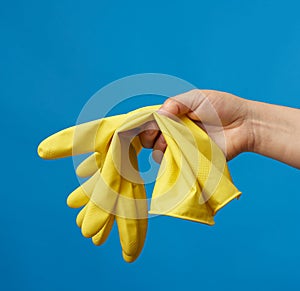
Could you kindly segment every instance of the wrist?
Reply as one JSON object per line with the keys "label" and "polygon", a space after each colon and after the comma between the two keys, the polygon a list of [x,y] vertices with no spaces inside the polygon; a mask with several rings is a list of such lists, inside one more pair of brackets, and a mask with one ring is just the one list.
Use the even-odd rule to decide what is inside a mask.
{"label": "wrist", "polygon": [[247,105],[247,112],[245,120],[247,125],[246,124],[247,130],[247,140],[246,151],[251,152],[258,152],[259,146],[261,143],[261,128],[259,112],[259,106],[258,102],[250,100],[245,100],[245,101]]}
{"label": "wrist", "polygon": [[296,167],[299,167],[300,161],[299,147],[300,141],[300,130],[298,125],[299,123],[300,111],[292,108],[248,100],[247,103],[248,108],[247,117],[249,129],[249,146],[248,150],[283,162]]}
{"label": "wrist", "polygon": [[278,128],[278,125],[276,119],[270,107],[271,105],[266,103],[250,100],[246,100],[248,109],[247,114],[247,119],[249,130],[248,151],[260,154],[264,154],[266,146],[268,149],[270,142],[272,145],[272,139],[274,139],[274,131],[276,131],[276,124]]}
{"label": "wrist", "polygon": [[259,143],[258,128],[259,127],[258,123],[257,104],[253,101],[245,99],[240,98],[243,104],[242,107],[245,109],[241,111],[243,112],[243,113],[241,117],[242,123],[243,124],[240,128],[240,134],[239,132],[241,144],[241,148],[240,152],[255,152],[257,147]]}

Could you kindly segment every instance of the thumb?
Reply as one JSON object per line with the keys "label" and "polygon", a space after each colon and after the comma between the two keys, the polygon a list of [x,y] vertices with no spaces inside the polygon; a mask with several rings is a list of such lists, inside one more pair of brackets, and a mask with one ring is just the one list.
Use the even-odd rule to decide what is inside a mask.
{"label": "thumb", "polygon": [[175,115],[179,116],[182,115],[193,115],[193,112],[198,108],[200,104],[204,101],[205,97],[204,93],[200,90],[195,89],[187,92],[167,99],[164,103],[159,110],[159,112],[168,116]]}
{"label": "thumb", "polygon": [[159,110],[160,111],[164,112],[167,114],[179,115],[183,115],[186,114],[190,112],[190,110],[187,106],[182,103],[178,101],[173,97],[168,99],[167,99]]}

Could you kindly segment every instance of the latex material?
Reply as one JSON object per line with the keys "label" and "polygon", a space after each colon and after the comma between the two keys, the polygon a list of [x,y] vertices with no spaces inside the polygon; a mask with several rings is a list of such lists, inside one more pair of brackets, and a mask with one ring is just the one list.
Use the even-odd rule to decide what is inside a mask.
{"label": "latex material", "polygon": [[90,122],[63,130],[49,137],[40,144],[38,152],[41,157],[47,159],[52,159],[91,152],[95,153],[85,160],[77,169],[77,175],[85,177],[92,177],[69,195],[67,202],[68,206],[76,208],[84,206],[77,217],[77,223],[86,237],[92,237],[94,244],[99,245],[106,241],[115,219],[117,222],[124,259],[129,262],[134,261],[142,250],[147,230],[147,202],[143,182],[138,172],[137,155],[141,147],[139,140],[135,135],[139,133],[139,128],[148,121],[155,120],[166,140],[168,145],[161,164],[152,196],[150,213],[168,215],[212,225],[214,222],[213,217],[219,209],[231,200],[237,197],[241,194],[232,183],[224,155],[204,131],[188,118],[183,116],[180,120],[174,120],[155,112],[161,106],[153,106],[139,109],[126,114],[106,118]]}

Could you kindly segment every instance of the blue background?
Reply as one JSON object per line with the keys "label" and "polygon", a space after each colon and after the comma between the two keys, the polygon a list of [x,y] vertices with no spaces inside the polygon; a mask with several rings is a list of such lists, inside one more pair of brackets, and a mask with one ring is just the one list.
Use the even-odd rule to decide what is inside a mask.
{"label": "blue background", "polygon": [[[0,290],[7,290],[261,290],[300,290],[299,171],[283,164],[258,155],[245,153],[229,163],[236,185],[244,193],[239,201],[233,201],[216,216],[216,226],[210,227],[177,219],[162,217],[151,219],[145,248],[138,261],[132,264],[123,263],[116,228],[103,248],[94,247],[89,240],[83,238],[75,224],[76,211],[66,207],[65,198],[78,184],[71,160],[45,161],[38,158],[35,148],[42,139],[63,128],[73,125],[82,107],[92,94],[111,81],[135,73],[154,72],[170,74],[185,79],[198,87],[228,91],[247,98],[295,107],[299,107],[300,51],[300,32],[299,1],[240,1],[226,0],[220,1],[70,1],[63,0],[41,1],[0,1],[0,49],[1,149],[2,155],[1,178]],[[149,104],[149,98],[145,97],[145,104]]]}

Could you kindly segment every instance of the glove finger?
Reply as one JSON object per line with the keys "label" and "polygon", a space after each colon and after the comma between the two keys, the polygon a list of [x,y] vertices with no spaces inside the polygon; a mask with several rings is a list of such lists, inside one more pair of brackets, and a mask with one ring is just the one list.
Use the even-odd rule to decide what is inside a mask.
{"label": "glove finger", "polygon": [[88,238],[92,237],[98,233],[104,226],[109,218],[111,214],[103,210],[91,201],[87,204],[87,207],[83,221],[81,230],[84,237],[88,237]]}
{"label": "glove finger", "polygon": [[122,254],[125,261],[130,263],[136,260],[140,253],[143,247],[146,235],[147,229],[147,219],[132,219],[124,218],[117,216],[116,217],[122,250]]}
{"label": "glove finger", "polygon": [[[86,214],[83,221],[82,228],[82,234],[86,237],[91,237],[95,235],[103,226],[107,220],[110,214],[113,213],[118,197],[118,195],[112,187],[109,187],[105,180],[103,178],[99,171],[94,175],[98,175],[98,177],[89,202],[87,205],[87,209]],[[113,180],[115,179],[115,176],[109,171],[105,174]]]}
{"label": "glove finger", "polygon": [[92,238],[93,243],[98,246],[102,245],[107,239],[110,233],[114,223],[115,218],[114,215],[110,215],[109,219],[107,221],[101,230],[94,236]]}
{"label": "glove finger", "polygon": [[[101,124],[101,120],[97,120],[68,128],[58,132],[54,134],[42,141],[38,148],[38,152],[39,156],[45,159],[53,159],[71,156],[77,154],[92,152],[94,151],[95,145],[96,135]],[[74,135],[76,130],[76,136]]]}
{"label": "glove finger", "polygon": [[96,172],[93,176],[79,187],[74,190],[68,197],[67,200],[67,205],[72,208],[78,208],[83,206],[87,204],[92,194],[98,179],[99,179],[100,173]]}
{"label": "glove finger", "polygon": [[86,213],[87,207],[86,205],[85,207],[81,209],[81,210],[78,214],[76,218],[76,223],[79,228],[83,227],[82,226],[83,221]]}
{"label": "glove finger", "polygon": [[[114,215],[110,215],[108,219],[102,228],[97,234],[92,237],[92,240],[95,245],[99,246],[104,243],[109,235],[111,230],[113,226],[114,220]],[[87,205],[78,213],[76,220],[77,225],[81,228],[82,226],[83,221],[86,214]]]}
{"label": "glove finger", "polygon": [[130,194],[131,197],[124,198],[124,196],[120,195],[116,208],[116,219],[118,227],[119,234],[123,257],[126,262],[132,262],[136,260],[140,253],[143,247],[146,235],[148,222],[147,215],[147,203],[145,190],[143,185],[139,184],[135,184],[129,183],[123,179],[122,182],[124,193]]}
{"label": "glove finger", "polygon": [[92,176],[94,173],[101,169],[103,161],[102,160],[102,156],[100,153],[96,152],[83,161],[77,168],[76,171],[77,176],[78,176],[83,178]]}
{"label": "glove finger", "polygon": [[41,142],[38,148],[38,153],[41,158],[48,159],[53,159],[66,157],[76,155],[92,152],[100,152],[105,151],[105,149],[108,145],[112,136],[115,131],[124,121],[127,115],[118,115],[85,123],[62,130],[52,135]]}

